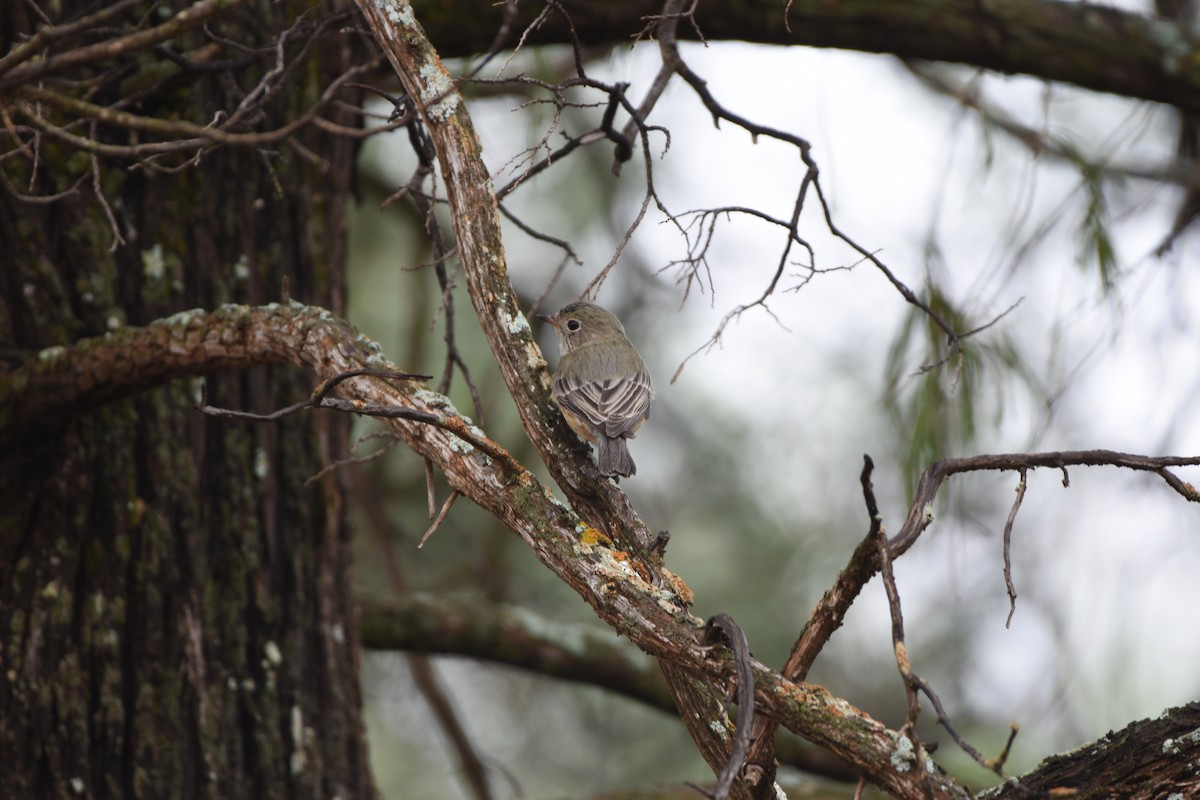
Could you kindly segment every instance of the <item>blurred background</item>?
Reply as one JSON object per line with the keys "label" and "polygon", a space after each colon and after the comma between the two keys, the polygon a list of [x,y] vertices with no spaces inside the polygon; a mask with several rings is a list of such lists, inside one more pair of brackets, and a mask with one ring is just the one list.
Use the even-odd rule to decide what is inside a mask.
{"label": "blurred background", "polygon": [[[715,347],[705,348],[728,313],[764,293],[784,252],[785,232],[744,215],[719,218],[703,270],[691,279],[678,265],[689,249],[679,229],[652,205],[596,297],[619,316],[650,366],[658,390],[652,417],[631,447],[639,474],[620,483],[652,530],[672,532],[665,563],[695,591],[698,617],[728,611],[746,629],[755,657],[778,669],[811,609],[868,529],[858,478],[864,453],[875,459],[874,484],[887,530],[899,529],[919,470],[936,458],[998,452],[1103,448],[1150,455],[1200,453],[1199,259],[1195,232],[1185,232],[1160,256],[1184,196],[1180,185],[1138,176],[1175,163],[1180,123],[1171,110],[1033,80],[837,51],[714,43],[683,46],[683,55],[730,111],[810,140],[835,223],[962,330],[995,323],[967,341],[963,357],[929,371],[946,343],[870,263],[830,236],[815,196],[806,205],[799,227],[816,258],[794,249],[773,297],[728,323]],[[987,756],[998,754],[1014,722],[1021,726],[1007,767],[1011,773],[1199,695],[1200,524],[1196,510],[1157,477],[1104,467],[1057,472],[1034,471],[1012,535],[1017,606],[1009,628],[1000,539],[1019,478],[992,473],[953,477],[941,491],[934,523],[896,567],[913,667],[935,687],[958,729]],[[476,660],[441,655],[432,660],[437,680],[455,708],[497,798],[585,798],[627,786],[712,778],[677,719],[609,692]],[[552,620],[607,634],[582,601],[540,566],[521,541],[462,499],[420,552],[415,543],[429,525],[423,464],[398,447],[350,470],[357,486],[358,578],[364,598],[386,598],[398,590],[529,609]],[[416,160],[403,130],[366,141],[359,160],[361,197],[352,222],[350,318],[402,368],[440,376],[446,355],[439,289],[423,219],[409,200],[380,204],[412,175]],[[804,171],[795,149],[713,121],[689,87],[671,85],[649,119],[672,137],[651,136],[654,187],[671,212],[744,205],[787,220]],[[508,196],[505,208],[536,231],[570,242],[583,265],[570,262],[537,311],[549,312],[574,299],[611,259],[646,196],[645,167],[638,155],[614,177],[610,144],[580,149]],[[382,797],[475,798],[403,653],[366,652],[363,667],[372,762]],[[893,659],[886,599],[875,579],[820,656],[810,677],[892,727],[904,719],[905,693]],[[497,186],[522,172],[522,154],[548,133],[554,110],[525,95],[467,86],[472,114]],[[544,467],[526,440],[458,276],[455,292],[457,342],[480,395],[483,429],[549,483]],[[553,282],[564,252],[506,222],[507,264],[528,311]],[[651,42],[597,54],[587,64],[596,79],[629,82],[636,104],[660,65]],[[921,719],[940,763],[979,787],[997,780],[964,757],[926,709]],[[503,72],[555,75],[570,52],[552,48],[520,53]],[[603,108],[569,109],[556,124],[572,136],[594,129]],[[449,393],[461,411],[478,417],[465,381],[456,373]],[[539,335],[551,364],[559,355],[547,330]],[[1180,469],[1181,478],[1200,485],[1200,471]]]}

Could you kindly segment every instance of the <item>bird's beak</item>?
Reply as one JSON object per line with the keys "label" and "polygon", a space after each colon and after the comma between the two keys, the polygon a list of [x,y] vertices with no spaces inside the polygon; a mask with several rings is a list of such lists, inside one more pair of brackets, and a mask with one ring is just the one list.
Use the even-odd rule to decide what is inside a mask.
{"label": "bird's beak", "polygon": [[537,318],[557,329],[561,328],[561,326],[555,315],[540,314],[542,315],[537,315]]}

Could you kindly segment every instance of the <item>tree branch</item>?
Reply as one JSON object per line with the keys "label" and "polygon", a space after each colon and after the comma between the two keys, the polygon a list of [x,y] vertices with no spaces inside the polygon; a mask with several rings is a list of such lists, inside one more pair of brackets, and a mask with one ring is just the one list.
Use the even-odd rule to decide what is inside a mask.
{"label": "tree branch", "polygon": [[1066,468],[1074,466],[1114,466],[1157,474],[1175,491],[1190,502],[1200,502],[1200,493],[1189,483],[1183,481],[1170,471],[1172,467],[1200,465],[1200,456],[1186,457],[1167,456],[1157,457],[1129,454],[1106,450],[1087,450],[1035,453],[998,454],[939,460],[924,470],[918,481],[916,494],[906,519],[899,532],[890,542],[896,558],[907,550],[933,521],[933,502],[944,480],[952,475],[977,471],[1019,471],[1046,468],[1063,470],[1064,486],[1068,485]]}
{"label": "tree branch", "polygon": [[[360,599],[362,644],[367,649],[461,656],[527,670],[539,676],[592,685],[672,715],[679,713],[660,672],[651,659],[630,644],[614,638],[610,629],[594,625],[566,623],[546,617],[531,609],[502,603],[481,604],[477,601],[422,593],[382,597],[368,596]],[[774,742],[780,762],[812,774],[848,783],[857,777],[844,761],[831,757],[827,752],[805,744],[791,735],[781,736]]]}
{"label": "tree branch", "polygon": [[71,49],[59,55],[40,59],[35,58],[39,47],[64,35],[75,32],[80,23],[98,24],[97,20],[104,21],[125,9],[126,4],[118,3],[115,8],[99,12],[90,18],[55,28],[44,28],[28,42],[16,48],[0,60],[0,91],[83,65],[105,61],[167,41],[219,14],[225,13],[246,0],[200,0],[160,25],[137,31],[115,39],[105,39],[94,44]]}
{"label": "tree branch", "polygon": [[1108,800],[1152,800],[1176,797],[1183,798],[1196,797],[1200,791],[1200,776],[1195,767],[1200,751],[1200,703],[1192,703],[1167,711],[1155,718],[1135,722],[1094,742],[1061,755],[1050,757],[1031,772],[1009,780],[1001,786],[980,794],[987,800],[1027,800],[1031,797],[1102,797]]}
{"label": "tree branch", "polygon": [[[696,10],[695,21],[708,37],[777,45],[801,45],[894,54],[903,58],[961,63],[1005,73],[1019,73],[1123,96],[1166,103],[1187,110],[1200,110],[1200,39],[1188,27],[1177,22],[1095,4],[1050,0],[992,0],[986,3],[957,0],[852,0],[836,3],[807,2],[742,4],[703,3]],[[415,5],[418,15],[431,19],[431,35],[446,55],[458,55],[485,50],[494,36],[500,15],[484,0],[419,0]],[[661,0],[608,0],[571,5],[571,15],[585,45],[626,42],[630,31],[643,27],[643,19],[661,13]],[[535,29],[527,31],[526,44],[564,44],[571,40],[564,20],[551,14]],[[517,25],[527,27],[541,7],[537,4],[522,4]],[[690,26],[680,26],[680,38],[696,36]]]}
{"label": "tree branch", "polygon": [[533,610],[509,605],[415,593],[383,599],[368,596],[361,599],[363,644],[365,648],[466,656],[529,670],[543,676],[579,682],[601,687],[669,713],[675,713],[675,706],[658,669],[648,657],[614,637],[609,628],[565,623],[544,617]]}

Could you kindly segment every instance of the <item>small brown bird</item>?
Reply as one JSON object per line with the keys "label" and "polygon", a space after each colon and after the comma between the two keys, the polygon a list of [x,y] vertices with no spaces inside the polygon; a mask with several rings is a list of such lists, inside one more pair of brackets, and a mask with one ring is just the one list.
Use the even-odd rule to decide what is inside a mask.
{"label": "small brown bird", "polygon": [[540,317],[554,327],[562,355],[553,378],[552,395],[570,426],[579,436],[596,445],[598,469],[605,475],[633,476],[636,469],[625,440],[632,438],[648,416],[654,391],[646,365],[626,335],[622,325],[615,315],[594,303],[576,302],[566,306],[556,314]]}

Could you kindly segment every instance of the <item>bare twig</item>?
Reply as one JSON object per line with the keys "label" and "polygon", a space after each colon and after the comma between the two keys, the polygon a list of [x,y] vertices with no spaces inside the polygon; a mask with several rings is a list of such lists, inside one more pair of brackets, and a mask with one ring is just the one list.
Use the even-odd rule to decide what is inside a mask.
{"label": "bare twig", "polygon": [[427,541],[440,526],[445,519],[459,494],[458,490],[452,490],[431,524],[419,541],[417,547],[419,549],[423,548]]}
{"label": "bare twig", "polygon": [[[56,56],[32,61],[32,56],[45,45],[46,40],[33,45],[38,36],[8,54],[0,65],[7,74],[0,78],[0,90],[4,90],[82,65],[110,60],[124,54],[145,49],[155,44],[169,40],[215,16],[237,6],[246,0],[199,0],[160,25],[113,39],[106,39],[93,44],[74,48]],[[106,22],[116,15],[112,7],[65,27],[67,35],[87,29],[96,24],[96,16],[105,15],[100,22]],[[120,11],[125,10],[126,3],[116,3]],[[58,34],[52,31],[48,35],[55,38]]]}
{"label": "bare twig", "polygon": [[502,21],[490,46],[479,58],[467,73],[465,77],[472,77],[476,75],[499,53],[504,50],[519,14],[518,0],[503,0],[504,14]]}
{"label": "bare twig", "polygon": [[0,167],[0,181],[8,192],[21,202],[31,204],[50,204],[77,194],[83,183],[91,176],[91,172],[80,175],[69,189],[47,195],[32,195],[22,193],[12,184],[4,170]]}
{"label": "bare twig", "polygon": [[1010,611],[1004,627],[1008,628],[1015,613],[1015,606],[1017,595],[1012,579],[1011,560],[1011,536],[1014,522],[1024,497],[1027,485],[1027,469],[1019,469],[1020,478],[1016,491],[1016,495],[1003,529],[1003,550],[1004,576],[1007,593],[1010,600]]}
{"label": "bare twig", "polygon": [[[262,146],[283,141],[313,121],[324,106],[331,102],[342,86],[358,75],[376,69],[378,58],[369,63],[352,67],[330,83],[317,101],[307,111],[276,130],[258,133],[231,131],[226,128],[236,122],[232,117],[223,121],[221,126],[198,124],[184,120],[171,120],[142,116],[113,108],[100,106],[51,90],[33,86],[22,87],[17,93],[18,100],[15,107],[30,125],[50,135],[87,152],[110,157],[129,158],[188,151],[217,145]],[[36,104],[43,103],[78,118],[88,119],[164,137],[165,141],[140,143],[135,145],[114,145],[101,142],[92,137],[81,137],[53,124],[36,109]]]}
{"label": "bare twig", "polygon": [[[93,152],[90,157],[93,194],[101,206],[109,223],[113,236],[113,240],[108,250],[109,254],[115,252],[119,246],[125,244],[125,240],[121,233],[117,222],[101,186],[99,161]],[[95,138],[95,123],[92,127],[92,137]]]}
{"label": "bare twig", "polygon": [[997,771],[1002,769],[1008,758],[1015,739],[1019,732],[1019,727],[1015,722],[1010,724],[1010,732],[1000,754],[994,759],[991,759],[987,762]]}
{"label": "bare twig", "polygon": [[[307,400],[264,414],[232,410],[220,409],[207,405],[206,399],[203,395],[199,404],[203,412],[215,416],[256,421],[275,421],[305,408],[319,407],[335,398],[329,398],[328,394],[342,382],[355,377],[374,377],[389,380],[402,380],[429,381],[431,376],[388,370],[364,368],[344,371],[319,384]],[[395,409],[399,411],[412,413],[376,414],[380,416],[393,416],[431,423],[436,421],[435,415],[403,409]]]}
{"label": "bare twig", "polygon": [[[816,194],[828,231],[856,251],[863,259],[871,262],[901,294],[907,302],[918,308],[945,332],[951,353],[960,346],[962,335],[896,276],[894,272],[872,252],[863,247],[838,228],[832,217],[832,212],[820,184],[818,167],[811,155],[811,144],[802,137],[754,122],[725,108],[710,91],[705,80],[692,70],[679,53],[678,45],[668,28],[668,35],[659,39],[663,62],[663,70],[670,70],[690,86],[711,115],[715,124],[727,121],[746,131],[756,141],[761,137],[776,139],[796,148],[805,167],[793,206],[787,237],[776,269],[762,295],[750,303],[740,306],[727,314],[710,340],[687,357],[680,365],[672,379],[676,379],[690,358],[718,343],[726,325],[750,308],[761,307],[770,312],[765,303],[775,291],[788,261],[793,243],[798,242],[808,249],[811,267],[816,267],[812,251],[798,234],[797,225],[810,189]],[[634,122],[644,124],[635,113]],[[673,7],[672,0],[668,4],[668,10]]]}
{"label": "bare twig", "polygon": [[515,463],[511,455],[503,448],[485,436],[476,427],[465,422],[461,417],[435,414],[402,407],[370,405],[327,396],[336,385],[349,378],[363,376],[407,380],[429,380],[432,376],[418,375],[388,370],[356,369],[341,373],[320,384],[309,399],[266,413],[258,413],[212,407],[204,394],[197,406],[198,410],[211,416],[252,421],[274,421],[308,408],[327,408],[343,412],[383,418],[403,419],[429,424],[451,433],[490,456],[511,463]]}
{"label": "bare twig", "polygon": [[1200,465],[1200,457],[1148,456],[1129,454],[1107,450],[1085,450],[1052,452],[985,455],[936,461],[924,470],[918,481],[916,493],[907,517],[900,530],[892,540],[893,552],[899,555],[907,550],[933,521],[933,503],[943,482],[952,475],[978,471],[1014,471],[1050,468],[1061,470],[1064,477],[1064,487],[1068,485],[1067,466],[1111,466],[1153,473],[1160,476],[1174,490],[1190,502],[1200,502],[1200,494],[1192,485],[1181,480],[1169,470],[1173,467]]}
{"label": "bare twig", "polygon": [[[638,123],[647,120],[651,112],[674,75],[677,67],[678,50],[676,42],[676,32],[682,8],[683,0],[666,0],[662,14],[652,22],[654,35],[659,41],[662,64],[641,102],[622,132],[623,140],[632,141],[639,131]],[[622,158],[619,150],[613,165],[613,174],[619,174],[621,165],[628,157]]]}
{"label": "bare twig", "polygon": [[28,60],[48,45],[75,35],[89,32],[117,18],[127,10],[137,5],[142,0],[119,0],[90,15],[82,17],[72,22],[59,25],[48,24],[39,28],[33,36],[15,47],[0,60],[0,76],[9,71],[15,66]]}
{"label": "bare twig", "polygon": [[561,264],[551,281],[551,285],[556,281],[568,261],[572,261],[579,265],[583,263],[578,256],[568,241],[554,237],[534,229],[517,217],[505,205],[500,204],[499,209],[502,214],[524,232],[532,238],[556,246],[563,250],[564,254]]}
{"label": "bare twig", "polygon": [[881,568],[881,576],[888,600],[892,626],[893,647],[897,665],[905,685],[908,706],[906,720],[902,730],[912,744],[919,769],[924,772],[923,766],[927,758],[926,749],[916,731],[916,724],[920,711],[919,693],[923,692],[929,699],[937,714],[938,720],[965,753],[982,766],[989,766],[987,760],[959,734],[949,720],[939,698],[926,681],[913,671],[907,652],[901,606],[892,568],[892,555],[887,540],[881,537],[878,542]]}
{"label": "bare twig", "polygon": [[792,650],[782,671],[789,679],[803,681],[824,644],[842,623],[845,614],[865,585],[878,572],[877,541],[883,534],[882,519],[874,496],[872,478],[874,463],[869,455],[864,455],[860,481],[869,520],[868,531],[851,556],[847,565],[838,575],[832,588],[826,592],[811,613]]}
{"label": "bare twig", "polygon": [[[363,456],[356,456],[332,461],[305,481],[304,486],[309,486],[317,482],[325,476],[330,473],[347,466],[364,464],[375,460],[381,457],[401,442],[394,434],[387,434],[388,442],[377,450]],[[357,444],[351,448],[351,453],[356,448]],[[363,439],[374,437],[377,433]]]}
{"label": "bare twig", "polygon": [[426,497],[428,509],[428,515],[431,520],[436,516],[438,508],[436,501],[435,474],[432,461],[429,459],[424,459],[424,471],[426,487]]}

